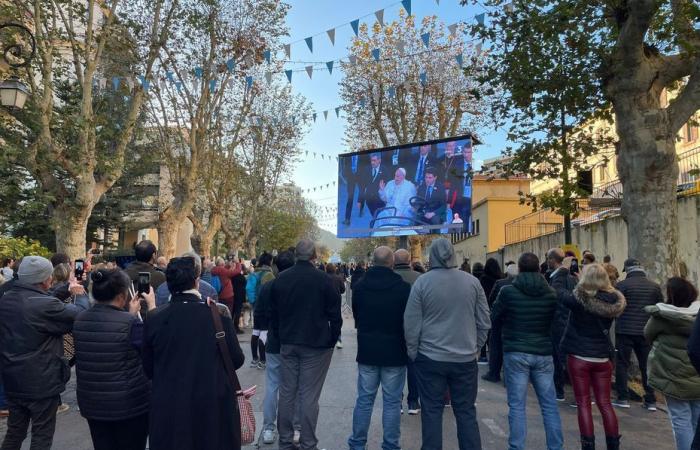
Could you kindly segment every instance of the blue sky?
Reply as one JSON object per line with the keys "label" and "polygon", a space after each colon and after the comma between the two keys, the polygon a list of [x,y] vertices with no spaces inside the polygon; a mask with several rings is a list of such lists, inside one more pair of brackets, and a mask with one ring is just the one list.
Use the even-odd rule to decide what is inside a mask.
{"label": "blue sky", "polygon": [[[287,19],[290,36],[286,43],[291,42],[291,63],[286,64],[285,69],[302,70],[313,62],[321,62],[345,58],[354,33],[348,22],[360,18],[361,22],[372,23],[376,21],[374,12],[384,8],[384,22],[388,23],[397,18],[401,2],[388,0],[287,0],[291,6]],[[305,72],[294,72],[292,79],[293,90],[305,96],[311,103],[318,116],[302,144],[302,150],[310,152],[295,168],[291,179],[303,189],[331,183],[330,189],[323,189],[304,194],[321,207],[333,207],[337,206],[336,189],[331,185],[337,177],[337,162],[333,159],[312,158],[313,152],[334,155],[354,150],[343,146],[345,122],[342,111],[340,118],[336,118],[334,108],[341,105],[339,94],[339,84],[342,79],[342,72],[339,67],[335,67],[331,76],[327,71],[316,70],[311,81]],[[420,19],[429,15],[436,15],[447,25],[460,21],[473,20],[474,15],[484,12],[484,8],[471,6],[460,7],[459,0],[440,0],[438,5],[435,0],[413,0],[411,13]],[[505,144],[504,133],[486,129],[478,130],[485,143],[477,149],[475,157],[482,160],[499,155]],[[321,227],[335,233],[336,220],[323,218],[318,220]],[[326,34],[326,30],[336,27],[335,45],[333,46]],[[309,50],[304,39],[313,35],[313,54]],[[327,122],[323,116],[323,110],[329,110]]]}

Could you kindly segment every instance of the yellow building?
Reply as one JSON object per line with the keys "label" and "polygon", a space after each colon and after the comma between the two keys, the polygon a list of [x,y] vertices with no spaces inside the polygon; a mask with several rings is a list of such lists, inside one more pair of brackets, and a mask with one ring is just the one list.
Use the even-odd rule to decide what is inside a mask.
{"label": "yellow building", "polygon": [[459,264],[465,257],[473,262],[479,261],[483,263],[487,254],[494,252],[505,245],[505,223],[532,212],[532,208],[520,202],[521,195],[527,195],[530,191],[530,181],[528,177],[494,178],[483,175],[475,175],[472,185],[473,187],[472,210],[473,234],[452,234],[452,241],[455,245],[456,256]]}

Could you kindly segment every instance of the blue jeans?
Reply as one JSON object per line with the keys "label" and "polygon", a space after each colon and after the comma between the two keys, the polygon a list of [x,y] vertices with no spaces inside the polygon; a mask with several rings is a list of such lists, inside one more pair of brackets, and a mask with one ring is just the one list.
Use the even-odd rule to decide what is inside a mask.
{"label": "blue jeans", "polygon": [[358,364],[357,399],[353,414],[353,430],[348,442],[350,450],[365,450],[375,398],[380,384],[382,388],[383,406],[382,418],[383,432],[382,450],[400,450],[400,419],[401,401],[406,375],[406,366],[392,367],[371,366]]}
{"label": "blue jeans", "polygon": [[556,398],[556,391],[553,377],[554,373],[553,359],[551,355],[546,356],[515,352],[505,352],[504,357],[504,364],[509,412],[509,425],[510,429],[509,444],[509,450],[516,450],[525,449],[527,433],[527,416],[526,411],[528,384],[532,382],[542,413],[548,450],[563,450],[563,439],[562,428]]}
{"label": "blue jeans", "polygon": [[[267,353],[266,358],[266,364],[265,375],[266,379],[265,384],[265,396],[263,402],[263,429],[275,429],[278,407],[278,400],[280,380],[281,364],[281,359],[280,354]],[[297,398],[297,404],[294,421],[294,430],[300,430],[300,410],[301,404]]]}
{"label": "blue jeans", "polygon": [[689,401],[676,399],[667,396],[666,398],[669,415],[671,422],[677,450],[690,450],[696,430],[697,425],[700,418],[700,401],[696,400]]}
{"label": "blue jeans", "polygon": [[478,367],[476,361],[460,363],[434,361],[419,352],[414,362],[418,380],[421,402],[422,445],[420,450],[443,450],[443,413],[445,409],[445,394],[449,388],[451,398],[452,410],[456,420],[458,443],[459,450],[482,450],[475,403],[478,389]]}

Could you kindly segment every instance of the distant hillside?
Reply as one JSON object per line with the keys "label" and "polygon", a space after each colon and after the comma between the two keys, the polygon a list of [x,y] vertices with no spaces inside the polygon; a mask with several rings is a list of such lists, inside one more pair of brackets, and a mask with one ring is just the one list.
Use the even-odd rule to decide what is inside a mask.
{"label": "distant hillside", "polygon": [[332,252],[338,252],[342,249],[344,245],[344,241],[338,238],[332,233],[326,230],[320,228],[320,236],[319,243],[326,245]]}

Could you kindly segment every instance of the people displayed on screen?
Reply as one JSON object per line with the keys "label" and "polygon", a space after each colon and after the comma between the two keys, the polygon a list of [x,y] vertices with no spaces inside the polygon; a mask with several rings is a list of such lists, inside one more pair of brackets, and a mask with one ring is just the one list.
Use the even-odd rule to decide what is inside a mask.
{"label": "people displayed on screen", "polygon": [[437,183],[439,172],[436,168],[430,167],[426,167],[423,184],[417,188],[417,196],[424,201],[422,206],[419,210],[419,218],[424,222],[434,225],[438,225],[443,223],[446,209],[446,200],[444,188]]}
{"label": "people displayed on screen", "polygon": [[471,221],[467,219],[471,218],[472,186],[472,180],[473,176],[472,159],[473,152],[470,140],[462,148],[462,157],[459,166],[459,186],[457,190],[458,194],[458,198],[455,208],[465,222],[464,225],[466,233],[470,231]]}
{"label": "people displayed on screen", "polygon": [[442,163],[443,174],[442,181],[445,190],[445,194],[448,207],[454,210],[459,197],[458,193],[459,189],[459,181],[462,170],[458,170],[459,163],[463,160],[456,154],[457,144],[456,140],[445,143],[445,154]]}
{"label": "people displayed on screen", "polygon": [[365,175],[363,186],[363,199],[372,217],[375,217],[376,211],[385,206],[385,202],[381,198],[379,192],[380,182],[386,181],[386,172],[382,166],[381,155],[380,153],[373,153],[370,157],[370,167],[364,169]]}
{"label": "people displayed on screen", "polygon": [[[415,185],[410,181],[406,179],[406,170],[403,168],[398,168],[394,174],[394,179],[386,183],[382,180],[379,185],[379,196],[386,204],[386,208],[378,217],[392,217],[397,218],[390,223],[397,225],[410,224],[413,216],[414,212],[410,204],[410,199],[416,196],[417,191]],[[390,209],[395,207],[395,210]]]}
{"label": "people displayed on screen", "polygon": [[414,181],[416,186],[421,186],[424,182],[427,167],[438,167],[438,161],[435,161],[431,151],[433,146],[429,145],[421,145],[419,148],[419,153],[414,162],[414,164],[408,172],[410,179]]}
{"label": "people displayed on screen", "polygon": [[460,216],[459,213],[455,213],[452,222],[452,224],[463,224],[463,221]]}
{"label": "people displayed on screen", "polygon": [[358,199],[357,206],[359,214],[362,215],[362,211],[364,206],[362,187],[361,164],[361,155],[353,155],[347,158],[341,158],[341,175],[345,181],[347,198],[345,208],[344,223],[346,226],[350,224],[353,207],[354,205],[355,191],[358,190]]}

